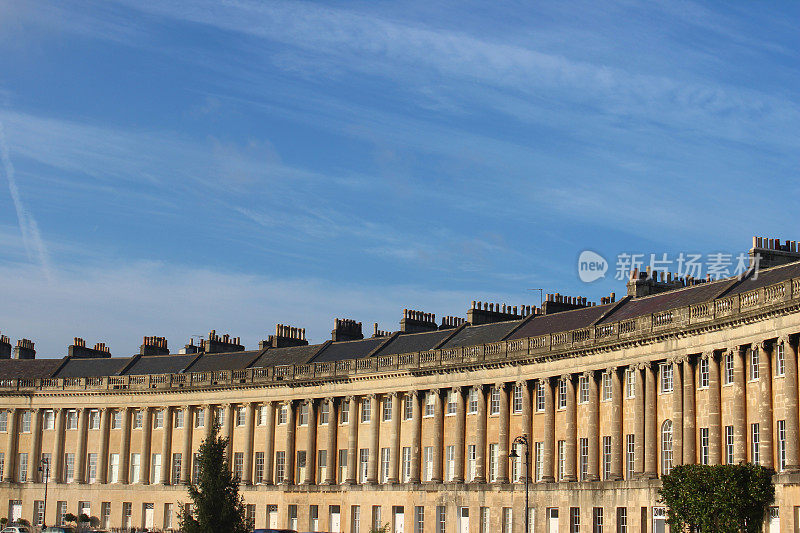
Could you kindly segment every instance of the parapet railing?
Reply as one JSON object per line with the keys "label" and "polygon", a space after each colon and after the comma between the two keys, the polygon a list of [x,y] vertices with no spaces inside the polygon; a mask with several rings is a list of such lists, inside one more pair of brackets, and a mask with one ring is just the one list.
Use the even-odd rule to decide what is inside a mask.
{"label": "parapet railing", "polygon": [[661,335],[687,327],[779,307],[792,301],[800,300],[800,278],[793,278],[782,282],[743,293],[614,322],[538,336],[476,345],[335,361],[230,370],[194,372],[179,374],[155,374],[75,378],[20,378],[0,380],[0,391],[140,390],[203,387],[227,387],[244,384],[278,384],[285,382],[349,377],[367,374],[417,370],[447,366],[546,357],[624,340],[657,334]]}

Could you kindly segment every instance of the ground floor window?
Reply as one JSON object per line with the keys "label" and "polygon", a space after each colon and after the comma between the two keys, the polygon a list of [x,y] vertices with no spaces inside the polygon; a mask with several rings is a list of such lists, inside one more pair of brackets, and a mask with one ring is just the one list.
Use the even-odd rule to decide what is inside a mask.
{"label": "ground floor window", "polygon": [[592,525],[592,529],[593,533],[603,533],[604,518],[603,511],[603,507],[594,507],[593,510]]}
{"label": "ground floor window", "polygon": [[627,508],[623,507],[619,507],[617,510],[617,533],[628,533],[627,520]]}
{"label": "ground floor window", "polygon": [[569,517],[569,533],[580,533],[580,508],[576,507],[571,507]]}

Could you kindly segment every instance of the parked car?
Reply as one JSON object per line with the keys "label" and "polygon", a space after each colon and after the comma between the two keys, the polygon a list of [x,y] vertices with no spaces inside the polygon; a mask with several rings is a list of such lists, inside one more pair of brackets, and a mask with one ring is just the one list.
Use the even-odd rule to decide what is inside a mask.
{"label": "parked car", "polygon": [[0,533],[30,533],[30,529],[25,526],[19,525],[17,526],[8,526],[1,531]]}
{"label": "parked car", "polygon": [[51,526],[44,529],[41,533],[76,533],[75,528],[70,526]]}

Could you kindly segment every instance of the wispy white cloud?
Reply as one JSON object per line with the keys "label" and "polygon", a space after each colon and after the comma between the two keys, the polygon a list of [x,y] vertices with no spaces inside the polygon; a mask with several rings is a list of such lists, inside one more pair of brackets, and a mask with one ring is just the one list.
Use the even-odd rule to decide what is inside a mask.
{"label": "wispy white cloud", "polygon": [[[304,66],[318,76],[333,69],[389,78],[408,86],[428,86],[433,79],[479,82],[485,88],[501,89],[526,98],[545,97],[551,104],[554,97],[597,113],[620,114],[688,129],[698,129],[722,138],[740,141],[747,137],[745,126],[758,122],[788,128],[800,118],[799,106],[780,95],[768,94],[741,86],[734,86],[708,78],[691,80],[628,70],[608,63],[574,59],[556,53],[539,51],[535,48],[489,40],[453,30],[395,21],[368,14],[302,2],[271,2],[266,4],[242,0],[223,3],[139,2],[129,4],[132,8],[175,19],[191,22],[290,46],[290,51],[277,52],[278,59],[292,50],[309,53],[278,63],[295,70]],[[262,57],[276,54],[265,47],[256,50]],[[769,138],[773,142],[792,142],[779,134]],[[262,61],[246,67],[258,69]],[[505,110],[510,117],[514,115],[514,108]]]}
{"label": "wispy white cloud", "polygon": [[11,161],[5,135],[3,124],[0,120],[0,158],[16,212],[20,230],[23,238],[24,244],[30,260],[37,262],[48,279],[52,279],[52,272],[48,253],[38,227],[36,220],[28,208],[24,205],[17,185],[14,168]]}

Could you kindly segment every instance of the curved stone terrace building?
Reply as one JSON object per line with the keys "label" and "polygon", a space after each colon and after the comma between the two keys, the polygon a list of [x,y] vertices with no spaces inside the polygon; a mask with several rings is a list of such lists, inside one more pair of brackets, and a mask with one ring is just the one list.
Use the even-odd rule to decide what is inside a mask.
{"label": "curved stone terrace building", "polygon": [[[194,456],[215,420],[231,441],[227,461],[240,480],[242,493],[257,527],[288,527],[304,531],[366,532],[387,522],[393,532],[520,533],[525,530],[525,476],[530,478],[529,523],[532,532],[664,531],[664,509],[658,498],[659,477],[681,463],[727,464],[748,461],[776,468],[776,501],[768,516],[769,531],[798,532],[800,464],[798,453],[798,335],[800,331],[800,261],[797,244],[758,239],[750,253],[761,255],[763,269],[741,277],[707,282],[634,273],[623,298],[602,298],[600,305],[552,294],[540,309],[474,303],[465,318],[445,317],[438,326],[433,315],[406,310],[398,333],[376,331],[365,339],[359,322],[337,319],[330,342],[308,345],[303,329],[281,326],[255,350],[246,350],[237,339],[215,333],[170,355],[165,338],[147,337],[134,357],[113,357],[102,343],[90,348],[76,337],[64,359],[36,359],[32,341],[0,338],[0,515],[53,525],[67,513],[96,515],[107,528],[177,529],[177,507],[187,501],[186,486],[196,474]],[[529,444],[530,469],[525,467],[526,447],[512,442],[524,434]],[[46,510],[44,477],[49,471]]]}

